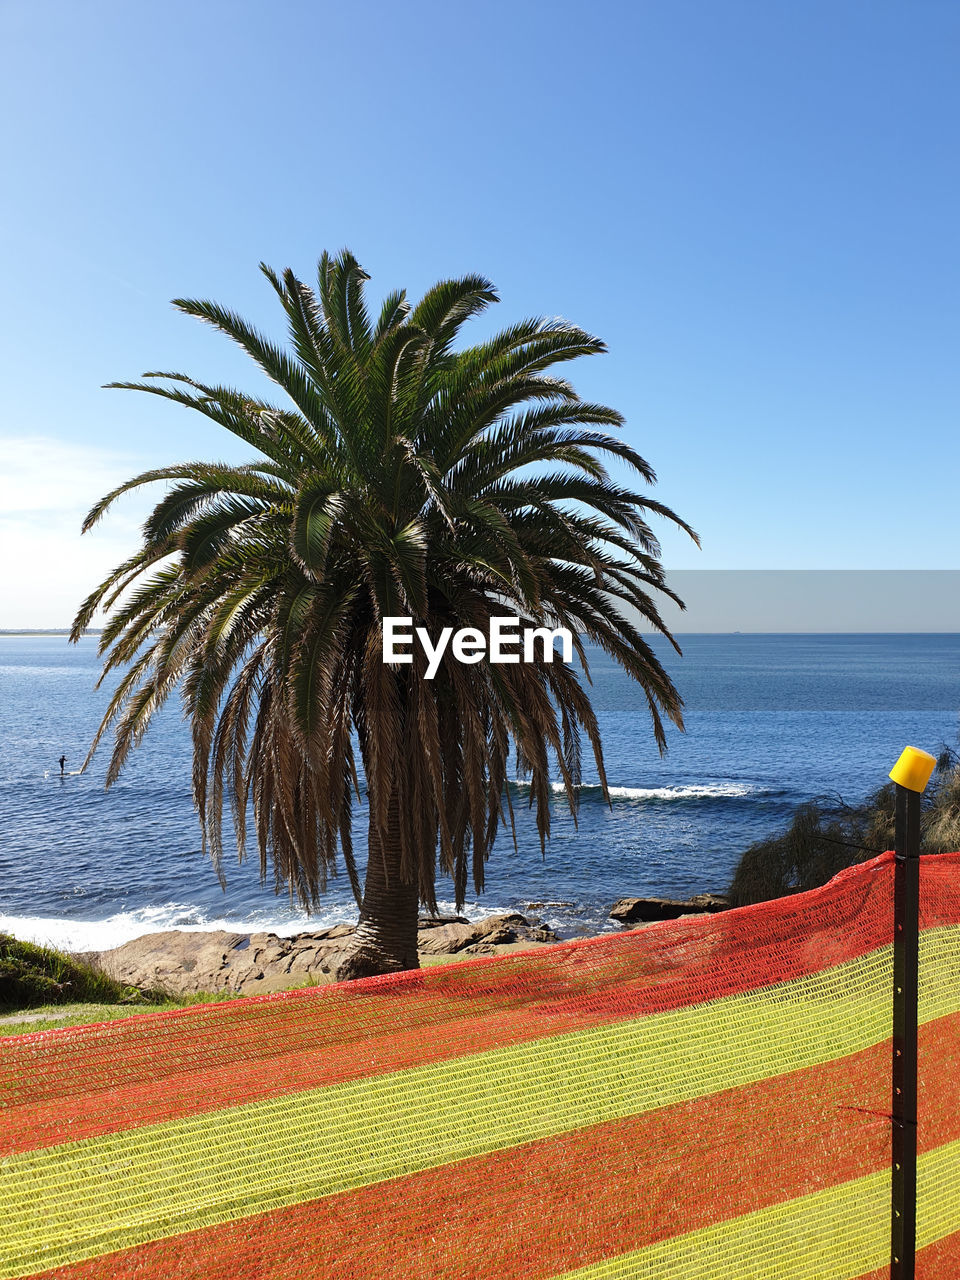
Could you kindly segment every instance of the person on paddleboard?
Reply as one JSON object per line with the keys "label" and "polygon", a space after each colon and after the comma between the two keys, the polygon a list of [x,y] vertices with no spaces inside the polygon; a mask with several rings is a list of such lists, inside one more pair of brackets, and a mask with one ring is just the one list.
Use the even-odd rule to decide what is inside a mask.
{"label": "person on paddleboard", "polygon": [[64,768],[67,758],[64,754],[59,758],[60,772],[61,777],[65,776],[64,775]]}

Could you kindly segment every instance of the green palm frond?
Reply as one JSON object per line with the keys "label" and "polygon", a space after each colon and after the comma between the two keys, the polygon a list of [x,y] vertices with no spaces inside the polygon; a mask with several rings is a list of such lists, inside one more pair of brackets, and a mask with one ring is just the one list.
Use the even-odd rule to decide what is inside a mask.
{"label": "green palm frond", "polygon": [[[113,781],[164,700],[178,688],[193,730],[193,787],[205,844],[220,872],[224,853],[224,813],[231,813],[239,851],[254,837],[263,874],[310,906],[342,856],[357,900],[364,903],[353,846],[352,817],[362,767],[369,804],[369,868],[415,888],[414,897],[435,908],[437,869],[452,877],[456,900],[483,886],[486,860],[502,823],[512,828],[511,767],[527,776],[541,842],[550,836],[551,769],[556,771],[575,813],[584,749],[590,748],[606,792],[600,728],[589,698],[586,640],[602,648],[645,691],[655,738],[663,749],[667,720],[682,727],[682,700],[640,629],[638,618],[671,640],[657,602],[678,599],[666,582],[651,519],[663,519],[696,537],[685,520],[644,491],[656,481],[652,466],[618,434],[624,419],[609,406],[583,401],[555,367],[606,350],[603,341],[560,319],[528,318],[471,347],[460,340],[465,324],[499,299],[492,283],[477,274],[439,282],[414,306],[396,290],[372,313],[365,302],[366,273],[349,252],[321,257],[315,287],[261,264],[286,318],[290,347],[282,348],[230,310],[210,301],[178,299],[174,305],[238,343],[279,391],[277,405],[178,373],[147,373],[141,381],[109,384],[166,398],[216,421],[255,452],[249,463],[190,462],[144,472],[111,491],[90,511],[83,528],[93,527],[123,494],[155,482],[167,486],[144,525],[142,545],[85,599],[74,623],[75,640],[101,607],[109,612],[100,642],[105,671],[122,673],[93,747],[111,724],[117,731],[107,781]],[[574,629],[579,669],[549,662],[460,665],[448,653],[431,681],[421,652],[406,666],[386,667],[381,658],[381,619],[400,614],[435,634],[443,627],[488,629],[492,615]]]}

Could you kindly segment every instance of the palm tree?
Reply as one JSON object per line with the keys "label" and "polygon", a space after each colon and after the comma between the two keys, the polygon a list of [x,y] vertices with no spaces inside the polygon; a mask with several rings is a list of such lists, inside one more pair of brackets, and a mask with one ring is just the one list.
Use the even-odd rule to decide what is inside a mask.
{"label": "palm tree", "polygon": [[[176,300],[174,306],[232,337],[285,395],[280,406],[176,373],[147,373],[145,382],[109,384],[161,396],[204,414],[249,445],[257,455],[245,465],[193,462],[145,472],[117,488],[91,509],[85,531],[126,491],[160,480],[169,486],[144,525],[142,546],[84,600],[73,625],[75,641],[99,608],[108,615],[100,641],[104,673],[123,672],[87,759],[110,724],[117,726],[107,787],[171,691],[179,685],[193,735],[193,789],[205,846],[222,880],[223,812],[229,806],[241,859],[251,814],[263,879],[272,857],[275,885],[314,905],[341,852],[361,917],[341,978],[417,966],[417,905],[436,909],[436,870],[451,876],[458,905],[471,878],[477,893],[500,821],[513,823],[508,766],[512,747],[535,809],[541,844],[548,838],[551,758],[575,808],[585,733],[607,792],[597,720],[574,666],[547,661],[542,649],[531,663],[463,665],[447,653],[432,680],[418,645],[406,666],[383,662],[382,622],[406,616],[435,636],[442,627],[488,629],[490,616],[514,613],[528,626],[569,627],[585,674],[584,636],[607,651],[644,689],[661,752],[664,715],[682,729],[681,698],[630,615],[632,609],[668,637],[654,596],[670,596],[647,514],[661,515],[697,537],[669,508],[611,480],[601,458],[607,454],[648,485],[656,479],[648,463],[606,430],[622,425],[617,411],[582,399],[550,366],[604,350],[604,343],[562,320],[527,319],[475,346],[454,346],[462,325],[498,298],[490,282],[477,276],[442,281],[413,308],[402,291],[389,294],[373,323],[364,304],[365,272],[347,251],[319,260],[317,289],[261,264],[285,311],[293,351],[279,348],[233,313],[209,301]],[[369,804],[367,866],[362,888],[351,834],[353,801],[361,793],[357,746]]]}

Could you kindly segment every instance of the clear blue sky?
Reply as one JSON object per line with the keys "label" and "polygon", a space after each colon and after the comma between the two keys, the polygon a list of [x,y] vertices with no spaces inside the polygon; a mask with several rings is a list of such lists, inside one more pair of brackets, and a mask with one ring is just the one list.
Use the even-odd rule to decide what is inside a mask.
{"label": "clear blue sky", "polygon": [[676,568],[957,568],[958,562],[960,227],[960,6],[952,0],[659,0],[655,3],[486,2],[264,3],[7,0],[0,6],[3,272],[0,534],[6,559],[0,625],[63,625],[100,571],[131,550],[141,509],[132,504],[95,539],[78,540],[78,517],[106,485],[140,467],[196,456],[242,457],[225,433],[174,406],[98,387],[160,367],[255,386],[246,358],[168,305],[174,295],[210,296],[275,329],[278,313],[257,261],[310,274],[320,250],[350,246],[371,273],[375,295],[401,284],[416,293],[440,276],[480,270],[502,291],[489,328],[528,314],[560,314],[604,337],[610,352],[572,369],[580,390],[625,412],[629,437],[659,472],[658,494],[702,532],[703,551],[665,535],[665,563]]}

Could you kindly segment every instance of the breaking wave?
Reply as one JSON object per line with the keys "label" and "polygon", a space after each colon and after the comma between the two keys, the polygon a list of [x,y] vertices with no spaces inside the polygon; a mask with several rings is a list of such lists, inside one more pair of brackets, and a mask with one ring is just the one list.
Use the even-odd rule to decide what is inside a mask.
{"label": "breaking wave", "polygon": [[[715,782],[699,784],[652,787],[608,786],[609,794],[612,800],[648,802],[679,802],[718,799],[737,799],[781,796],[787,794],[784,789],[740,782]],[[603,792],[599,784],[584,784],[579,788],[581,801],[593,799],[603,800]],[[515,780],[511,785],[520,790],[529,790],[530,780]],[[551,785],[551,791],[562,795],[565,789],[563,783],[554,781]]]}

